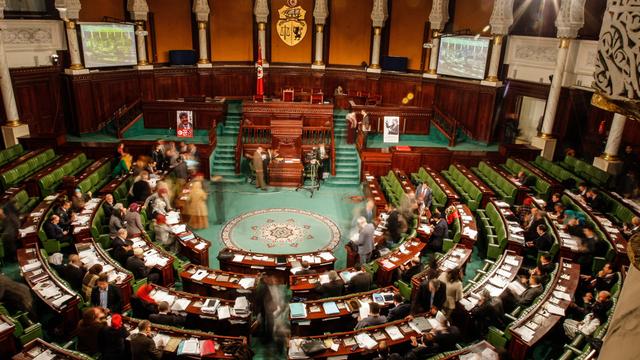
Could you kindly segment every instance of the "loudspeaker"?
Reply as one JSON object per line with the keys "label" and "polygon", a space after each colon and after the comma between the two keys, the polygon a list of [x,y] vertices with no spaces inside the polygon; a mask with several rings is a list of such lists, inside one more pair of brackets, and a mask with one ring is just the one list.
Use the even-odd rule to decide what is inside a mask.
{"label": "loudspeaker", "polygon": [[408,59],[407,57],[403,57],[383,56],[381,62],[381,66],[383,70],[403,72],[407,72],[407,65]]}
{"label": "loudspeaker", "polygon": [[169,55],[170,65],[196,65],[197,58],[195,50],[170,50]]}

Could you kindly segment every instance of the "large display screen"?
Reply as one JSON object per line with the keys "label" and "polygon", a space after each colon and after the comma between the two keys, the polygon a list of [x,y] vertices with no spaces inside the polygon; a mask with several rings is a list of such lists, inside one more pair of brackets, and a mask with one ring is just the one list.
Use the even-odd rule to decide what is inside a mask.
{"label": "large display screen", "polygon": [[437,73],[443,75],[482,80],[485,75],[490,39],[481,37],[477,38],[472,36],[448,36],[444,35],[440,40],[438,59]]}
{"label": "large display screen", "polygon": [[109,23],[80,23],[80,30],[82,45],[82,49],[85,67],[92,68],[137,65],[137,59],[135,37],[135,32],[133,24]]}

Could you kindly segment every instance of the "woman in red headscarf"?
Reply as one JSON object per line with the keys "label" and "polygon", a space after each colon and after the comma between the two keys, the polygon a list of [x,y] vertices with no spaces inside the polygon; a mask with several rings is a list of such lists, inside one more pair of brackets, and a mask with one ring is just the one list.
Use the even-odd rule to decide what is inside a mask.
{"label": "woman in red headscarf", "polygon": [[126,229],[129,237],[147,236],[146,232],[142,223],[140,212],[141,206],[137,203],[133,202],[130,206],[123,219],[126,221]]}
{"label": "woman in red headscarf", "polygon": [[157,214],[155,220],[153,224],[153,228],[155,236],[155,242],[160,243],[167,250],[173,252],[177,251],[176,246],[175,238],[171,232],[171,228],[166,222],[166,216],[162,214]]}
{"label": "woman in red headscarf", "polygon": [[98,340],[99,344],[99,348],[102,355],[101,360],[120,360],[124,358],[125,354],[125,339],[130,335],[126,329],[122,324],[122,318],[120,314],[113,314],[111,317],[111,322],[110,326],[103,327]]}
{"label": "woman in red headscarf", "polygon": [[132,298],[132,308],[134,315],[134,317],[138,318],[147,319],[149,314],[153,314],[158,312],[158,307],[156,301],[149,295],[154,289],[153,285],[147,284],[143,284],[137,291],[134,298]]}

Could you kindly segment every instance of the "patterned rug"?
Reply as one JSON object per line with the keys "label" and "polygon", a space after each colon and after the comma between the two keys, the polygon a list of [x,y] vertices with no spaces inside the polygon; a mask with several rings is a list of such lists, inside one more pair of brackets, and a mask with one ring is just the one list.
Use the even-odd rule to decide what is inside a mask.
{"label": "patterned rug", "polygon": [[330,219],[319,214],[303,210],[283,208],[272,208],[248,212],[236,217],[225,224],[221,231],[221,239],[226,247],[259,253],[285,255],[311,252],[321,250],[331,250],[338,245],[340,238],[340,231],[335,223]]}

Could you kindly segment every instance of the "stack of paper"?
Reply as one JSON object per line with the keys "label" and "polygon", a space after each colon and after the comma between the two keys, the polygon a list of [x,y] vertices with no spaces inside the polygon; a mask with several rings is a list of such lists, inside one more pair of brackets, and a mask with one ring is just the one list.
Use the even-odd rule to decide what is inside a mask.
{"label": "stack of paper", "polygon": [[188,340],[184,340],[181,345],[181,350],[178,355],[194,355],[198,356],[200,355],[200,351],[199,340],[197,339],[190,339]]}
{"label": "stack of paper", "polygon": [[191,275],[191,279],[196,281],[200,281],[204,279],[208,274],[208,271],[204,269],[199,269],[195,274]]}
{"label": "stack of paper", "polygon": [[155,342],[156,347],[163,348],[166,346],[170,339],[170,336],[163,334],[157,333],[153,338],[154,344]]}
{"label": "stack of paper", "polygon": [[239,284],[243,289],[248,289],[254,286],[255,284],[255,278],[242,278],[244,279],[240,279]]}
{"label": "stack of paper", "polygon": [[355,338],[357,343],[360,348],[371,349],[375,348],[377,345],[377,343],[369,334],[365,333],[361,333],[355,336]]}
{"label": "stack of paper", "polygon": [[290,310],[290,314],[291,318],[295,319],[296,318],[305,318],[307,317],[306,306],[304,303],[291,303],[289,304]]}
{"label": "stack of paper", "polygon": [[341,313],[337,306],[335,302],[331,301],[333,302],[327,302],[323,303],[323,309],[325,313],[325,314],[329,315]]}
{"label": "stack of paper", "polygon": [[325,273],[326,274],[323,274],[319,275],[319,281],[321,285],[324,284],[328,283],[330,282],[329,275]]}
{"label": "stack of paper", "polygon": [[392,340],[399,340],[405,337],[403,335],[397,326],[389,326],[385,328],[385,331],[389,336]]}
{"label": "stack of paper", "polygon": [[213,314],[216,313],[220,304],[220,300],[216,299],[207,299],[201,309],[202,312]]}
{"label": "stack of paper", "polygon": [[217,315],[219,320],[223,320],[231,317],[230,311],[231,313],[231,309],[230,307],[225,305],[226,306],[220,306],[218,309],[218,313]]}
{"label": "stack of paper", "polygon": [[176,300],[171,308],[172,311],[180,312],[184,312],[191,302],[191,300],[186,298],[181,298]]}
{"label": "stack of paper", "polygon": [[246,297],[243,296],[241,297],[236,298],[234,306],[234,312],[239,316],[244,316],[249,314],[249,303]]}

